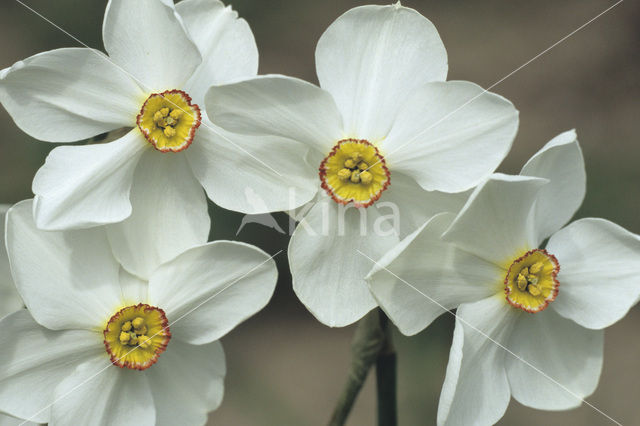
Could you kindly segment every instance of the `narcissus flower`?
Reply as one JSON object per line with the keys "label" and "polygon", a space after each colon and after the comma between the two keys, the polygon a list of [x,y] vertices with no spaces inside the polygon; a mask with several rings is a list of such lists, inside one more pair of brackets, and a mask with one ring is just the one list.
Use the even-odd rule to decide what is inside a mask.
{"label": "narcissus flower", "polygon": [[134,275],[115,260],[103,228],[50,232],[37,230],[32,215],[32,202],[17,203],[7,214],[7,247],[16,286],[28,309],[6,316],[0,323],[0,410],[21,418],[61,425],[94,424],[119,425],[198,425],[206,423],[206,414],[217,407],[222,400],[225,359],[218,339],[268,303],[275,287],[277,272],[273,260],[259,249],[242,243],[220,241],[194,246],[161,265],[157,253],[165,247],[148,247],[133,240],[130,245],[147,256],[152,272],[146,276]]}
{"label": "narcissus flower", "polygon": [[495,175],[478,187],[457,216],[447,213],[436,216],[404,240],[378,263],[369,277],[372,292],[393,321],[404,334],[411,335],[423,329],[447,309],[458,307],[455,332],[438,412],[438,425],[486,425],[495,423],[502,417],[512,396],[522,404],[538,409],[563,410],[577,406],[596,389],[602,366],[604,328],[621,319],[636,302],[640,293],[640,237],[604,219],[580,219],[563,228],[581,204],[586,188],[583,158],[574,131],[557,136],[527,162],[519,176]]}
{"label": "narcissus flower", "polygon": [[[258,53],[250,27],[219,0],[185,0],[174,6],[170,0],[109,0],[104,18],[103,39],[107,54],[89,48],[64,48],[38,54],[0,71],[0,100],[19,127],[34,138],[51,142],[72,142],[124,128],[120,138],[111,142],[54,148],[33,181],[36,222],[40,228],[59,230],[119,222],[131,216],[131,227],[150,219],[165,227],[187,216],[194,221],[208,220],[204,188],[209,198],[225,208],[253,213],[286,208],[290,200],[288,193],[264,193],[259,190],[284,184],[284,177],[273,171],[279,169],[278,162],[288,158],[285,153],[273,163],[257,154],[248,155],[244,144],[269,142],[236,138],[208,122],[201,109],[208,86],[257,75]],[[258,209],[245,195],[245,187],[253,187],[264,201]],[[162,204],[148,204],[150,200],[162,200]]]}
{"label": "narcissus flower", "polygon": [[[278,137],[289,152],[297,156],[282,173],[290,171],[298,174],[290,178],[313,200],[291,240],[288,253],[293,276],[293,286],[299,298],[320,321],[331,326],[344,326],[357,320],[376,305],[363,279],[371,265],[357,253],[356,248],[377,259],[397,242],[397,235],[376,236],[375,224],[385,216],[379,207],[390,207],[401,234],[414,229],[434,213],[459,209],[464,197],[447,197],[442,194],[461,192],[474,187],[494,170],[509,150],[518,125],[517,111],[510,102],[469,82],[457,81],[445,82],[448,67],[445,48],[433,24],[414,10],[396,4],[389,6],[362,6],[350,10],[336,20],[321,37],[316,48],[316,66],[320,87],[294,78],[276,75],[260,77],[210,89],[205,101],[210,120],[226,129],[250,137]],[[284,156],[282,149],[260,150],[264,158]]]}

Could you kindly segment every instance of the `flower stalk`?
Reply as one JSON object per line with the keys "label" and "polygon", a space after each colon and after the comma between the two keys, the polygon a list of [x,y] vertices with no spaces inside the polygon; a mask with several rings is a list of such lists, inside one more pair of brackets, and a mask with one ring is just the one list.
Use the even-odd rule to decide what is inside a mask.
{"label": "flower stalk", "polygon": [[343,426],[350,413],[356,398],[363,386],[369,371],[375,363],[377,376],[378,425],[396,425],[397,421],[396,398],[396,355],[391,339],[391,331],[387,316],[379,309],[375,309],[367,314],[357,325],[352,344],[352,359],[347,381],[339,398],[328,426]]}

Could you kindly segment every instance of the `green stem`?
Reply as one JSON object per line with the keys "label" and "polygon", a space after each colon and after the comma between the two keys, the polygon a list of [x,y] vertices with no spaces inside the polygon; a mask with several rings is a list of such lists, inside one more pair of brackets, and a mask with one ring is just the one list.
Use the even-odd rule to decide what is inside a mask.
{"label": "green stem", "polygon": [[381,310],[375,309],[366,315],[358,324],[352,344],[352,359],[349,374],[344,388],[340,396],[329,423],[330,426],[343,426],[355,402],[356,398],[363,386],[369,371],[375,363],[378,377],[378,409],[379,425],[392,426],[396,424],[395,372],[395,353],[391,340],[391,333],[387,318]]}

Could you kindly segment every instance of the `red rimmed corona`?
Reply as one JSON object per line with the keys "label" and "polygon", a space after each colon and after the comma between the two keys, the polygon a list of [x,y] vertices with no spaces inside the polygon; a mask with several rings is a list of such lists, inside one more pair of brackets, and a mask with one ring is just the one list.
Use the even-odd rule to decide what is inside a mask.
{"label": "red rimmed corona", "polygon": [[366,140],[352,139],[345,139],[338,142],[329,154],[322,162],[319,168],[319,174],[322,187],[335,202],[346,205],[352,203],[357,207],[368,207],[380,198],[381,194],[390,184],[390,174],[384,158],[376,147]]}
{"label": "red rimmed corona", "polygon": [[171,337],[168,321],[162,309],[145,304],[141,304],[125,307],[114,314],[108,322],[104,330],[104,344],[113,364],[120,367],[138,370],[145,370],[154,364],[166,349]]}
{"label": "red rimmed corona", "polygon": [[191,103],[192,99],[188,94],[180,90],[171,90],[160,93],[154,93],[149,96],[143,105],[137,117],[137,125],[147,140],[156,149],[162,152],[178,152],[184,150],[192,143],[195,133],[201,122],[201,114],[198,105]]}
{"label": "red rimmed corona", "polygon": [[530,313],[536,313],[545,309],[557,296],[559,289],[558,275],[560,266],[555,256],[542,249],[535,249],[529,251],[514,261],[510,266],[504,281],[506,297],[509,304]]}

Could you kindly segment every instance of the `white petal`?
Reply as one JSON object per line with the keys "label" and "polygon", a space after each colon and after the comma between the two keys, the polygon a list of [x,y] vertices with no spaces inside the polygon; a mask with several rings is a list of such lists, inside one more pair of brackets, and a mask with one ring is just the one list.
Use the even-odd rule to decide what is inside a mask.
{"label": "white petal", "polygon": [[156,408],[158,426],[171,426],[180,424],[189,425],[202,425],[206,423],[208,412],[216,409],[222,401],[224,389],[224,378],[226,371],[225,357],[221,344],[217,341],[204,345],[193,345],[173,340],[154,366],[149,371],[149,381],[152,391]]}
{"label": "white petal", "polygon": [[238,13],[218,0],[184,0],[176,5],[176,9],[180,15],[192,39],[196,44],[202,56],[203,61],[187,84],[187,89],[196,103],[202,104],[207,89],[214,84],[223,84],[235,80],[256,76],[258,69],[258,49],[252,32],[246,21],[238,17]]}
{"label": "white petal", "polygon": [[546,179],[495,174],[483,184],[477,187],[451,226],[442,237],[446,240],[452,242],[462,249],[507,268],[511,262],[532,248],[537,248],[534,232],[530,218],[536,195],[540,188],[547,183]]}
{"label": "white petal", "polygon": [[383,309],[404,335],[412,335],[421,331],[440,315],[462,303],[475,302],[496,293],[496,284],[500,284],[504,278],[505,270],[476,256],[455,248],[453,244],[442,241],[440,237],[454,218],[453,214],[444,213],[437,215],[391,250],[375,265],[368,278],[371,291]]}
{"label": "white petal", "polygon": [[507,373],[513,397],[522,404],[533,408],[545,410],[564,410],[579,406],[584,398],[592,394],[596,387],[601,373],[603,357],[603,331],[586,329],[569,320],[563,318],[550,308],[533,315],[521,315],[514,329],[507,346],[519,359],[514,356],[507,356],[506,363]]}
{"label": "white petal", "polygon": [[102,52],[85,48],[64,48],[41,53],[14,64],[11,68],[0,71],[0,101],[20,128],[34,138],[51,142],[69,142],[84,139],[119,128],[134,125],[144,97],[142,90],[132,78],[115,65]]}
{"label": "white petal", "polygon": [[542,188],[538,195],[535,210],[535,229],[540,243],[567,223],[579,208],[584,198],[586,190],[586,173],[582,154],[575,131],[571,130],[560,134],[550,141],[527,162],[520,173],[522,175],[539,177],[549,179],[550,183]]}
{"label": "white petal", "polygon": [[37,423],[29,422],[25,422],[25,420],[3,414],[0,414],[0,426],[25,426],[23,425],[31,426],[35,426],[36,424]]}
{"label": "white petal", "polygon": [[426,191],[411,178],[399,172],[392,172],[391,177],[391,184],[387,190],[383,192],[380,200],[375,203],[378,209],[386,205],[390,207],[395,205],[399,213],[398,218],[401,238],[406,236],[414,231],[436,214],[444,212],[458,213],[467,200],[472,191],[456,193],[445,193],[437,191]]}
{"label": "white petal", "polygon": [[304,160],[310,148],[291,140],[274,136],[249,136],[230,133],[205,120],[208,125],[199,129],[193,144],[185,152],[194,174],[205,189],[210,199],[220,206],[233,211],[255,214],[292,209],[308,202],[315,196],[319,187],[317,166],[311,166]]}
{"label": "white petal", "polygon": [[7,214],[7,231],[6,240],[11,267],[17,288],[30,312],[39,323],[51,329],[62,329],[69,328],[90,329],[103,326],[120,305],[120,289],[118,279],[119,266],[113,257],[103,229],[99,228],[79,231],[51,232],[37,230],[32,217],[32,201],[25,201],[15,205]]}
{"label": "white petal", "polygon": [[191,171],[186,158],[182,153],[164,153],[154,150],[148,150],[143,155],[135,170],[131,192],[132,214],[125,221],[107,226],[107,233],[115,256],[128,271],[143,278],[148,279],[153,271],[161,264],[171,259],[191,247],[205,243],[208,239],[210,224],[205,193]]}
{"label": "white petal", "polygon": [[457,192],[473,188],[492,173],[508,153],[518,127],[518,112],[510,102],[498,95],[484,91],[481,87],[469,82],[454,81],[428,83],[413,91],[413,96],[404,102],[388,136],[380,145],[392,170],[399,170],[413,177],[424,189]]}
{"label": "white petal", "polygon": [[80,228],[122,221],[131,214],[131,206],[129,196],[134,170],[142,153],[150,148],[138,129],[134,129],[121,138],[110,143],[79,146],[60,146],[50,152],[45,163],[37,172],[32,185],[35,196],[34,216],[40,229],[54,230]]}
{"label": "white petal", "polygon": [[116,64],[120,66],[142,84],[147,91],[160,91],[170,89],[180,89],[200,64],[202,60],[197,48],[187,34],[176,12],[172,2],[147,0],[110,0],[106,9],[103,26],[103,38],[105,49]]}
{"label": "white petal", "polygon": [[257,248],[244,243],[225,241],[218,241],[190,249],[169,262],[164,264],[152,274],[149,284],[149,297],[151,304],[162,308],[166,313],[173,337],[192,344],[203,344],[219,339],[241,322],[256,313],[266,305],[274,291],[277,278],[275,263],[267,254]]}
{"label": "white petal", "polygon": [[54,398],[54,388],[73,371],[76,365],[96,356],[101,356],[104,361],[109,362],[102,340],[102,335],[94,331],[80,330],[50,331],[36,323],[27,310],[20,310],[0,321],[0,395],[0,410],[25,419],[45,423],[50,420],[50,406]]}
{"label": "white petal", "polygon": [[18,310],[24,305],[16,289],[14,281],[11,274],[9,262],[5,244],[5,218],[9,205],[0,205],[0,318]]}
{"label": "white petal", "polygon": [[608,327],[622,318],[637,301],[640,296],[640,238],[614,223],[601,219],[588,218],[574,222],[551,237],[547,247],[548,251],[556,256],[560,265],[558,277],[560,288],[557,298],[551,305],[560,315],[573,320],[584,327],[595,329]]}
{"label": "white petal", "polygon": [[457,311],[456,325],[445,380],[440,398],[438,410],[438,425],[492,425],[502,417],[509,403],[510,393],[505,367],[505,357],[511,356],[501,347],[508,338],[517,317],[515,310],[508,305],[503,295],[499,294],[478,302],[461,305]]}
{"label": "white petal", "polygon": [[287,138],[310,147],[326,155],[337,141],[342,139],[342,120],[333,99],[330,94],[314,85],[295,78],[276,75],[271,75],[256,78],[233,84],[212,87],[207,94],[205,102],[208,116],[213,123],[227,130],[238,133],[258,136],[271,135]]}
{"label": "white petal", "polygon": [[148,303],[148,282],[130,273],[125,269],[121,267],[119,271],[119,279],[122,295],[122,306],[131,306],[140,303]]}
{"label": "white petal", "polygon": [[377,260],[398,242],[397,233],[384,222],[384,218],[374,205],[368,208],[357,209],[351,206],[345,208],[327,197],[322,197],[298,225],[290,240],[288,254],[293,282],[293,288],[300,300],[319,321],[331,327],[340,327],[348,325],[358,320],[377,305],[368,288],[365,277],[374,264],[372,260]]}
{"label": "white petal", "polygon": [[91,425],[89,424],[105,425],[154,426],[156,413],[147,374],[134,370],[112,366],[107,357],[97,357],[78,366],[73,373],[63,380],[55,389],[55,395],[56,401],[51,410],[52,424],[70,425],[74,424]]}
{"label": "white petal", "polygon": [[387,6],[368,5],[349,10],[330,25],[321,37],[316,48],[316,66],[320,86],[332,94],[345,120],[345,130],[351,136],[377,141],[386,136],[400,107],[418,86],[431,81],[445,81],[447,72],[447,58],[446,51],[435,27],[431,22],[414,10],[397,5]]}

